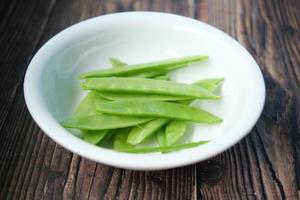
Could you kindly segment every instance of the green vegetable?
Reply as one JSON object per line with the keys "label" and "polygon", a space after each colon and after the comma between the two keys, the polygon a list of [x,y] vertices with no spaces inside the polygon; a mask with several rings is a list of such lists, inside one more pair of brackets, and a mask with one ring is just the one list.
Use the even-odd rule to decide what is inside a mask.
{"label": "green vegetable", "polygon": [[98,113],[95,108],[96,108],[96,104],[108,100],[103,99],[99,93],[94,91],[90,91],[80,103],[77,107],[74,113],[73,112],[73,117],[85,116],[97,114]]}
{"label": "green vegetable", "polygon": [[170,120],[163,118],[158,118],[144,124],[138,125],[133,128],[130,132],[127,139],[127,142],[133,145],[136,145],[140,143],[146,138],[153,134]]}
{"label": "green vegetable", "polygon": [[[90,72],[82,73],[79,78],[86,79],[81,83],[82,89],[91,90],[80,103],[71,117],[60,123],[65,127],[74,130],[82,131],[81,137],[87,142],[108,148],[112,148],[118,151],[132,153],[169,152],[197,146],[205,143],[209,141],[194,142],[183,144],[176,144],[185,133],[189,121],[204,123],[221,123],[222,119],[206,111],[188,105],[195,99],[220,99],[221,97],[214,93],[219,84],[223,82],[224,78],[208,79],[198,81],[193,84],[187,84],[170,81],[167,72],[183,67],[191,63],[207,60],[209,56],[196,55],[184,57],[134,65],[130,65],[118,59],[114,58],[108,59],[114,68]],[[144,145],[152,145],[155,137],[160,147],[137,147],[142,141]]]}
{"label": "green vegetable", "polygon": [[187,124],[187,122],[182,120],[172,120],[166,125],[165,134],[167,145],[168,146],[172,145],[173,144],[179,140],[184,134],[186,130]]}
{"label": "green vegetable", "polygon": [[120,68],[115,68],[96,71],[83,73],[80,76],[80,78],[102,77],[117,76],[127,76],[131,74],[135,74],[145,72],[160,70],[176,65],[185,65],[191,63],[203,61],[208,59],[208,56],[200,55],[196,55],[194,56],[188,56],[180,58],[176,58],[164,60],[153,62],[134,65],[128,65],[128,67]]}
{"label": "green vegetable", "polygon": [[119,115],[136,116],[149,117],[158,117],[174,119],[178,119],[196,122],[203,123],[219,123],[223,120],[206,111],[185,105],[175,103],[167,102],[154,101],[144,100],[137,100],[133,101],[129,100],[124,100],[120,101],[107,102],[98,104],[97,109],[98,110],[104,113],[114,114]]}
{"label": "green vegetable", "polygon": [[129,144],[126,140],[128,136],[128,134],[130,130],[130,128],[122,128],[124,129],[120,129],[115,133],[114,144],[114,149],[118,151],[123,151],[125,149],[130,149],[134,148],[134,145]]}
{"label": "green vegetable", "polygon": [[[166,137],[166,142],[168,146],[171,145],[179,140],[184,134],[186,130],[188,121],[176,120],[172,120],[166,125],[166,129],[165,133]],[[219,84],[224,81],[224,78],[219,78],[215,79],[206,79],[195,82],[194,85],[198,85],[206,89],[211,92],[215,92],[214,91]],[[183,103],[187,105],[191,103],[191,101],[189,100]]]}
{"label": "green vegetable", "polygon": [[[132,74],[131,76],[137,77],[148,78],[152,77],[156,79],[167,80],[169,80],[169,76],[168,78],[167,75],[165,75],[166,72],[174,70],[186,66],[184,65],[175,65],[162,69],[164,70],[159,70],[147,72],[142,73]],[[110,58],[110,61],[113,67],[116,68],[127,66],[127,63],[124,62],[118,59],[114,58]]]}
{"label": "green vegetable", "polygon": [[170,80],[170,77],[166,74],[162,74],[164,75],[160,75],[153,77],[154,79],[163,80]]}
{"label": "green vegetable", "polygon": [[[88,93],[79,104],[75,110],[72,116],[73,117],[80,117],[92,115],[99,113],[96,110],[96,103],[102,102],[103,101],[107,101],[107,100],[102,98],[99,94],[98,92],[92,91]],[[81,138],[90,137],[86,135],[88,131],[87,130],[73,129],[69,131],[74,135]]]}
{"label": "green vegetable", "polygon": [[88,142],[93,144],[97,144],[107,135],[108,131],[109,130],[99,130],[97,131],[86,131],[88,132],[84,135],[83,139]]}
{"label": "green vegetable", "polygon": [[138,94],[128,93],[124,93],[106,92],[100,92],[99,95],[106,99],[111,100],[143,100],[162,101],[170,101],[187,100],[194,99],[194,97],[178,96],[165,95],[155,94],[142,94],[136,93]]}
{"label": "green vegetable", "polygon": [[179,64],[181,65],[174,65],[167,67],[166,67],[162,69],[153,71],[145,72],[134,74],[130,75],[133,76],[143,78],[155,78],[155,77],[163,75],[170,71],[174,71],[173,70],[181,68],[187,66],[185,65]]}
{"label": "green vegetable", "polygon": [[[106,92],[102,92],[98,94],[106,99],[111,100],[134,100],[138,99],[139,100],[144,100],[163,101],[168,101],[189,100],[194,99],[194,97],[180,96],[169,95],[155,94],[142,94],[136,93],[138,94],[128,93],[124,93]],[[223,78],[218,78],[220,79],[206,79],[195,82],[193,85],[197,85],[204,88],[211,92],[213,92],[218,85],[218,84],[224,80]]]}
{"label": "green vegetable", "polygon": [[111,65],[112,63],[113,68],[120,68],[127,65],[127,63],[121,61],[121,60],[111,57],[112,58],[109,58]]}
{"label": "green vegetable", "polygon": [[167,142],[165,133],[165,129],[163,128],[159,129],[156,133],[156,137],[160,147],[162,147],[167,146]]}
{"label": "green vegetable", "polygon": [[102,130],[120,128],[126,127],[133,126],[144,123],[153,119],[153,118],[134,117],[126,116],[128,117],[112,115],[104,114],[96,114],[98,115],[94,115],[79,117],[72,117],[61,122],[62,123],[60,124],[66,128],[77,128],[85,130]]}
{"label": "green vegetable", "polygon": [[97,145],[103,147],[108,148],[112,148],[113,146],[113,140],[116,132],[117,132],[121,129],[110,129],[104,137],[98,144],[97,142]]}
{"label": "green vegetable", "polygon": [[224,78],[217,78],[213,79],[204,79],[196,82],[193,84],[201,87],[211,92],[215,92],[214,91],[218,86],[219,85],[224,81]]}
{"label": "green vegetable", "polygon": [[170,146],[158,147],[143,147],[145,148],[139,147],[129,147],[121,146],[124,148],[116,149],[118,151],[130,153],[144,153],[161,152],[166,152],[177,151],[183,149],[192,148],[206,143],[209,141],[197,141],[199,142],[194,142],[182,144],[175,144]]}
{"label": "green vegetable", "polygon": [[132,93],[155,94],[170,95],[181,96],[185,96],[198,98],[205,99],[219,99],[220,97],[198,86],[181,83],[176,82],[172,81],[160,80],[149,79],[139,78],[120,78],[114,77],[112,78],[94,78],[88,79],[84,82],[81,83],[81,85],[84,89],[101,91],[102,92],[117,92]]}

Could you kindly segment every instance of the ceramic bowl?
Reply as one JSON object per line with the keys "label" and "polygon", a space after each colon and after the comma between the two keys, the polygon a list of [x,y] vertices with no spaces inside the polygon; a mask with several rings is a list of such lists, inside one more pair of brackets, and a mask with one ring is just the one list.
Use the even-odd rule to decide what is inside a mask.
{"label": "ceramic bowl", "polygon": [[[79,155],[94,161],[121,168],[141,170],[154,170],[170,168],[191,164],[210,158],[230,148],[250,132],[261,114],[265,98],[265,86],[262,74],[254,59],[239,43],[223,32],[205,23],[185,17],[171,14],[151,12],[124,12],[92,18],[74,25],[64,30],[53,37],[36,53],[27,70],[24,83],[24,93],[27,106],[34,120],[45,133],[56,142],[67,149]],[[225,81],[219,93],[224,97],[219,101],[198,101],[195,105],[205,109],[223,118],[223,124],[216,125],[190,124],[186,140],[196,141],[201,140],[212,140],[208,143],[194,148],[163,154],[158,153],[142,154],[136,154],[122,153],[100,147],[87,143],[74,135],[58,123],[69,116],[85,93],[80,87],[78,76],[81,72],[91,70],[109,68],[108,57],[115,57],[132,64],[196,54],[202,54],[209,55],[209,61],[183,68],[171,73],[172,79],[180,82],[191,83],[199,79],[215,77],[224,77]]]}

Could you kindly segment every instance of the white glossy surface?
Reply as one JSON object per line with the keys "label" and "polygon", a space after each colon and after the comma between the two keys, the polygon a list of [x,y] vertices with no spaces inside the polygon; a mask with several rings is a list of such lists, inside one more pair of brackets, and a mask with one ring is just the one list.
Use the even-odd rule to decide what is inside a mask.
{"label": "white glossy surface", "polygon": [[[39,50],[30,63],[26,75],[24,85],[25,100],[32,117],[48,136],[61,145],[75,153],[90,159],[113,166],[131,169],[147,170],[162,169],[191,164],[211,157],[229,148],[240,140],[252,129],[262,110],[265,96],[265,88],[263,78],[258,66],[246,50],[234,40],[224,33],[204,23],[188,18],[170,14],[147,12],[130,12],[107,15],[90,19],[75,25],[61,32],[51,39]],[[121,153],[91,145],[76,137],[59,125],[59,121],[69,116],[71,112],[83,96],[77,77],[80,72],[109,67],[108,58],[113,56],[131,64],[193,54],[205,54],[210,56],[210,60],[204,63],[190,66],[179,70],[172,74],[172,78],[181,82],[191,83],[198,79],[214,77],[226,77],[221,94],[225,97],[220,101],[199,101],[194,104],[222,117],[225,121],[220,125],[194,125],[189,128],[190,136],[189,140],[212,139],[210,143],[194,148],[166,154],[133,154]]]}

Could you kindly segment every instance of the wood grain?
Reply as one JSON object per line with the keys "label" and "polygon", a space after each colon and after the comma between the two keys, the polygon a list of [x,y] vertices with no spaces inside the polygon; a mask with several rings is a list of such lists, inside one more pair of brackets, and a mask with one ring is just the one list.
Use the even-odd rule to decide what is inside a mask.
{"label": "wood grain", "polygon": [[[300,199],[300,194],[300,19],[300,2],[296,0],[165,0],[77,0],[21,1],[0,1],[0,46],[2,50],[0,54],[0,90],[0,199],[185,199]],[[37,127],[31,118],[24,103],[22,84],[25,71],[30,60],[39,47],[58,32],[75,23],[91,17],[109,13],[133,10],[144,10],[161,11],[179,14],[202,20],[219,28],[239,41],[253,56],[263,71],[267,89],[266,103],[262,116],[257,124],[246,138],[229,150],[207,161],[185,167],[170,170],[146,172],[124,170],[102,165],[75,155],[56,144]]]}

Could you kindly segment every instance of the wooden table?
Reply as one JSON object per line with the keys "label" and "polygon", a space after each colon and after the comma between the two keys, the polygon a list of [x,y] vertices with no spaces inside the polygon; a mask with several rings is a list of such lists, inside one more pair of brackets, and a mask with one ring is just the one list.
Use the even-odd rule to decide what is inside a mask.
{"label": "wooden table", "polygon": [[[0,199],[159,199],[276,199],[300,199],[300,194],[300,0],[166,0],[162,1],[158,0],[52,0],[1,0],[0,5],[0,92]],[[261,118],[248,136],[228,151],[207,161],[176,169],[150,172],[129,171],[115,168],[96,163],[73,154],[55,143],[42,132],[30,117],[24,102],[22,83],[26,69],[33,55],[49,38],[70,25],[91,17],[121,11],[131,11],[134,10],[143,10],[171,12],[201,20],[219,28],[238,40],[254,57],[260,66],[265,78],[267,90],[266,104]]]}

